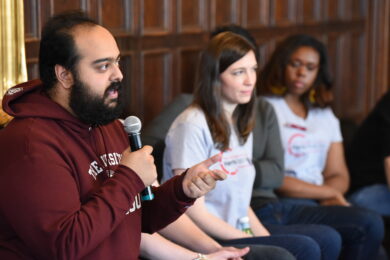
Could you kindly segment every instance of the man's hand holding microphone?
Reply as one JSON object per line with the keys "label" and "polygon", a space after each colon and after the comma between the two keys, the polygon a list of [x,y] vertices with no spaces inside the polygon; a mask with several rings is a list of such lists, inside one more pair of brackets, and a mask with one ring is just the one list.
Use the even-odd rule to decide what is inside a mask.
{"label": "man's hand holding microphone", "polygon": [[[153,148],[147,145],[142,147],[140,137],[141,122],[137,117],[129,116],[124,123],[125,131],[129,134],[129,138],[132,150],[126,149],[122,154],[120,164],[124,165],[132,169],[142,180],[146,187],[149,187],[157,178],[157,172],[152,154]],[[183,179],[183,190],[186,195],[191,198],[198,198],[204,195],[213,189],[216,185],[216,181],[223,180],[227,177],[223,171],[217,170],[209,170],[208,168],[215,163],[219,161],[220,155],[218,154],[192,167],[187,170]],[[153,198],[153,194],[149,194],[147,197]],[[146,188],[142,195],[144,196],[144,192],[148,192]]]}

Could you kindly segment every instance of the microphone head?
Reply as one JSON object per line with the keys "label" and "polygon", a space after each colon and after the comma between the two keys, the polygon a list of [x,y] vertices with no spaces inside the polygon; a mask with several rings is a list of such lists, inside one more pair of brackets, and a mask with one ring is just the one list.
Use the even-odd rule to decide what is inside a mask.
{"label": "microphone head", "polygon": [[139,118],[135,116],[128,116],[124,121],[124,130],[129,134],[136,134],[140,132],[142,127],[142,124]]}

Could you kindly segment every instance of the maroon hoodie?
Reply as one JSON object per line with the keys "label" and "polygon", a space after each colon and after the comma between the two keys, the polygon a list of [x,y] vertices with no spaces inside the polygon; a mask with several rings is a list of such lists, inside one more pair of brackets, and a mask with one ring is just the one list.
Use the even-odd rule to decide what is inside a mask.
{"label": "maroon hoodie", "polygon": [[122,152],[128,147],[128,139],[120,122],[116,121],[105,126],[91,127],[80,121],[42,92],[41,81],[35,80],[14,87],[5,94],[2,108],[14,118],[6,128],[0,131],[0,259],[138,259],[141,232],[155,232],[179,217],[194,201],[186,196],[182,189],[182,177],[178,177],[154,190],[155,199],[150,202],[140,202],[140,193],[145,187],[142,181],[131,169],[119,164]]}

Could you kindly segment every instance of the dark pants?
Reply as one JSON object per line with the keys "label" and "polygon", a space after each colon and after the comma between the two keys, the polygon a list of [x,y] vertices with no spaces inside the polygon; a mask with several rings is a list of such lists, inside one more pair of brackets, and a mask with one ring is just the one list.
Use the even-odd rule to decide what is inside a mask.
{"label": "dark pants", "polygon": [[377,185],[372,185],[360,188],[348,196],[348,201],[354,205],[362,208],[366,208],[376,212],[382,215],[382,216],[386,216],[390,217],[390,190],[387,184],[375,184]]}
{"label": "dark pants", "polygon": [[322,253],[323,259],[337,259],[332,257],[339,248],[336,243],[332,244],[328,237],[336,237],[334,230],[341,236],[342,242],[342,246],[341,259],[373,259],[377,256],[380,245],[384,235],[384,230],[382,218],[377,214],[371,211],[354,207],[332,206],[319,206],[315,201],[309,200],[283,199],[278,202],[273,202],[266,205],[259,209],[255,210],[256,214],[262,222],[269,230],[275,234],[296,234],[305,235],[314,239],[320,246]]}
{"label": "dark pants", "polygon": [[[291,253],[284,249],[280,247],[271,246],[257,245],[249,245],[250,249],[249,253],[243,257],[243,259],[248,260],[295,260],[295,258]],[[243,248],[247,246],[248,245],[234,244],[233,244],[229,246],[233,246],[237,248]]]}
{"label": "dark pants", "polygon": [[[317,243],[311,238],[306,236],[291,234],[287,234],[285,235],[273,235],[266,237],[259,237],[245,238],[230,240],[218,241],[224,246],[228,246],[245,245],[249,246],[253,245],[272,246],[283,248],[289,251],[296,259],[301,260],[317,260],[321,259],[321,254],[320,249]],[[271,251],[269,255],[272,259],[278,259],[277,255]],[[259,251],[259,256],[262,256],[261,251]],[[263,259],[263,257],[257,258],[251,259]]]}

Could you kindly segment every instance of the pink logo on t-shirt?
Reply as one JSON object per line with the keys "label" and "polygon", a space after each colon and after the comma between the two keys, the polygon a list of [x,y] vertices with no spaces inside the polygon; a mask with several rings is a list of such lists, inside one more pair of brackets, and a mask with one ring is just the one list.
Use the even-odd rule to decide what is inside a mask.
{"label": "pink logo on t-shirt", "polygon": [[238,172],[240,168],[248,167],[252,164],[246,154],[239,150],[235,151],[234,151],[230,148],[225,151],[220,153],[221,155],[220,159],[219,160],[219,164],[222,170],[227,174],[232,175],[236,175]]}
{"label": "pink logo on t-shirt", "polygon": [[295,147],[294,146],[294,141],[296,141],[296,138],[303,138],[306,136],[300,133],[296,133],[298,134],[294,134],[289,138],[288,142],[288,146],[287,149],[289,153],[290,154],[295,157],[300,157],[305,155],[305,153],[299,151],[299,148]]}

